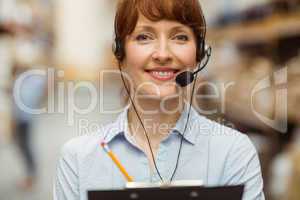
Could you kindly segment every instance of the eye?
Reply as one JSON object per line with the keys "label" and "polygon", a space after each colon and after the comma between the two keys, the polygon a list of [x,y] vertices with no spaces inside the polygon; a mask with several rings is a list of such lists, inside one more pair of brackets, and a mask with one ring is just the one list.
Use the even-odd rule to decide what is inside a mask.
{"label": "eye", "polygon": [[152,38],[152,37],[146,34],[140,34],[136,36],[135,39],[140,42],[144,42],[148,40],[151,40]]}
{"label": "eye", "polygon": [[172,39],[176,40],[183,41],[188,41],[189,39],[190,38],[186,35],[184,34],[180,34],[173,37],[175,38]]}

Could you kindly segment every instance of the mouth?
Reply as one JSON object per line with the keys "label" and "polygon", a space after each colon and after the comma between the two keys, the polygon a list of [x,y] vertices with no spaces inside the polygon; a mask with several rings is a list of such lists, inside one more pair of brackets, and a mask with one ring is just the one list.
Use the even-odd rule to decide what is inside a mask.
{"label": "mouth", "polygon": [[180,70],[176,69],[168,68],[154,68],[156,69],[146,70],[145,71],[146,73],[150,75],[150,77],[151,77],[156,80],[163,81],[167,81],[175,79],[175,78],[177,74]]}

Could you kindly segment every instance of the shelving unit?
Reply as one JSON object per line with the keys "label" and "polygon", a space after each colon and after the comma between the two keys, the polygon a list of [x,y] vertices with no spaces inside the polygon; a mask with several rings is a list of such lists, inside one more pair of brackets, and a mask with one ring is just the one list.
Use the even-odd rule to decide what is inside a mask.
{"label": "shelving unit", "polygon": [[250,22],[240,24],[236,24],[230,25],[226,27],[220,28],[213,28],[208,31],[208,39],[214,41],[219,41],[224,39],[229,40],[236,43],[246,43],[257,42],[259,41],[264,42],[274,40],[283,37],[298,35],[300,34],[300,11],[299,13],[289,14],[279,14],[273,15],[267,18],[260,21]]}

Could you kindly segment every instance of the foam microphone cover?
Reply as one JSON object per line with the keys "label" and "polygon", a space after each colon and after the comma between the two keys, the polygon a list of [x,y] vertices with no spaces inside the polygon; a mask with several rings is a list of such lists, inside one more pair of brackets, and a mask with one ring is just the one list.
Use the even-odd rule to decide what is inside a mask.
{"label": "foam microphone cover", "polygon": [[175,80],[178,85],[182,87],[184,87],[191,83],[191,81],[192,83],[194,79],[194,75],[193,72],[189,71],[185,71],[176,76],[176,80]]}

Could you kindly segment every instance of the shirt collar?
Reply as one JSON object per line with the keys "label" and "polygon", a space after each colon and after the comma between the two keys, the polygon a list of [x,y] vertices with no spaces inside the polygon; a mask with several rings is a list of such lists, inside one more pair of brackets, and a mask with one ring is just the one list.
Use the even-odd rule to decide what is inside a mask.
{"label": "shirt collar", "polygon": [[[196,110],[191,106],[190,114],[188,124],[185,133],[184,132],[185,126],[187,119],[190,105],[188,104],[190,103],[185,103],[183,111],[180,116],[175,125],[175,126],[171,132],[171,134],[177,133],[183,135],[184,135],[184,139],[193,144],[195,144],[197,134],[192,131],[193,124],[197,122],[194,121],[197,119],[198,114]],[[127,105],[123,111],[119,115],[115,121],[107,126],[105,132],[104,143],[108,143],[113,140],[116,136],[121,135],[121,134],[128,135],[128,110],[130,105]]]}
{"label": "shirt collar", "polygon": [[109,143],[111,141],[117,136],[125,133],[125,130],[128,130],[128,124],[127,115],[129,107],[129,105],[127,105],[123,111],[119,114],[116,120],[112,123],[108,125],[107,124],[107,129],[105,129],[105,132],[103,140],[105,143]]}
{"label": "shirt collar", "polygon": [[[197,143],[196,142],[196,138],[197,134],[193,131],[192,127],[195,127],[196,120],[198,116],[198,114],[196,110],[195,110],[192,105],[191,108],[189,103],[185,103],[183,111],[180,116],[174,128],[173,127],[173,132],[176,132],[184,136],[184,139],[193,144]],[[190,114],[186,130],[184,131],[187,122],[187,118],[189,113],[190,112]],[[190,111],[188,110],[190,109]]]}

